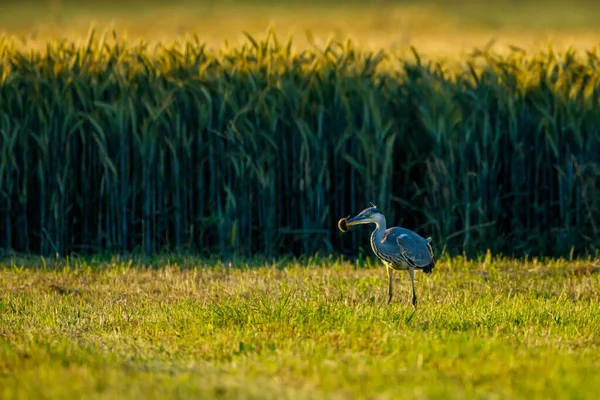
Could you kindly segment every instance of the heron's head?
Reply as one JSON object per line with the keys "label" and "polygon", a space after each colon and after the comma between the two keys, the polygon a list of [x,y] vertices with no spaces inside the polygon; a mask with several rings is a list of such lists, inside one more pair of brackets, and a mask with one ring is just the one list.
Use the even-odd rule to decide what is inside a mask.
{"label": "heron's head", "polygon": [[372,223],[379,224],[384,217],[382,213],[374,206],[371,207],[367,208],[362,211],[357,215],[353,217],[346,220],[346,225],[349,226],[355,225]]}

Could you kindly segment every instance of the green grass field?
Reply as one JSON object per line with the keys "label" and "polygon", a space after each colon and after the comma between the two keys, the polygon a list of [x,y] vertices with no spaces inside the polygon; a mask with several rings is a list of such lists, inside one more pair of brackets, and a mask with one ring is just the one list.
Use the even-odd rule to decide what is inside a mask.
{"label": "green grass field", "polygon": [[46,264],[39,260],[4,261],[0,270],[0,393],[2,398],[215,398],[274,399],[293,398],[448,399],[471,398],[502,399],[595,399],[600,394],[599,357],[600,319],[598,267],[588,261],[521,262],[485,259],[467,262],[461,259],[440,260],[432,275],[417,274],[416,285],[420,305],[415,313],[410,303],[408,274],[396,273],[394,302],[386,304],[386,273],[379,264],[313,259],[297,262],[282,261],[274,264],[207,264],[195,259],[181,257],[143,262],[75,261]]}

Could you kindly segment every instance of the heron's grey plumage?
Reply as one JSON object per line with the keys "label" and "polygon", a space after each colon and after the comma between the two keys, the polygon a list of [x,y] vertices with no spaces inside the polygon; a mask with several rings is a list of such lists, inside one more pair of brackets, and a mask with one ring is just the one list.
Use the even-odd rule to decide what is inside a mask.
{"label": "heron's grey plumage", "polygon": [[424,238],[412,231],[401,227],[394,227],[387,229],[385,216],[374,206],[361,211],[356,217],[344,220],[347,226],[359,224],[374,223],[376,227],[371,236],[370,242],[374,254],[384,262],[388,271],[389,283],[388,293],[390,303],[392,298],[392,270],[408,270],[411,280],[413,293],[412,303],[416,306],[417,301],[414,286],[414,269],[430,274],[435,265],[434,256],[431,244],[431,238]]}

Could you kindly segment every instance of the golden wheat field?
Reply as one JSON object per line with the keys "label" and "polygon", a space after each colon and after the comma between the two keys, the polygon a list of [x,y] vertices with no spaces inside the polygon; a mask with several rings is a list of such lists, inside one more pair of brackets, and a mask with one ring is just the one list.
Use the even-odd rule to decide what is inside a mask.
{"label": "golden wheat field", "polygon": [[600,37],[600,25],[596,17],[600,6],[581,0],[571,2],[550,0],[540,3],[533,1],[500,1],[490,2],[465,0],[441,1],[358,1],[344,2],[333,0],[318,2],[282,1],[270,3],[259,1],[231,1],[227,2],[178,0],[172,2],[138,1],[79,2],[59,0],[35,1],[4,5],[0,14],[0,33],[15,36],[22,45],[29,47],[44,47],[48,40],[64,39],[85,41],[92,26],[99,32],[115,29],[121,37],[135,41],[142,40],[152,43],[173,41],[197,34],[202,42],[217,48],[227,42],[232,45],[245,41],[244,31],[253,36],[262,36],[270,28],[274,28],[280,38],[293,35],[294,45],[300,48],[333,40],[351,40],[366,47],[393,49],[400,52],[407,51],[414,45],[421,54],[435,57],[451,57],[463,55],[475,48],[488,47],[499,52],[504,52],[515,46],[531,50],[550,45],[557,49],[587,49],[598,45]]}

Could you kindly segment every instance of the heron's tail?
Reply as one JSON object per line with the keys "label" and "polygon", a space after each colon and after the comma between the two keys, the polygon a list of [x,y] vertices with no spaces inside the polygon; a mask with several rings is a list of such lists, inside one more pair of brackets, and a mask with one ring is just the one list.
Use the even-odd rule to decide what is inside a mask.
{"label": "heron's tail", "polygon": [[427,274],[431,274],[433,269],[435,266],[435,262],[433,259],[432,262],[426,266],[422,267],[422,271]]}
{"label": "heron's tail", "polygon": [[427,274],[431,274],[432,270],[435,266],[435,257],[430,242],[431,244],[431,237],[430,237],[426,239],[426,243],[431,255],[431,263],[426,266],[422,268],[423,272]]}

